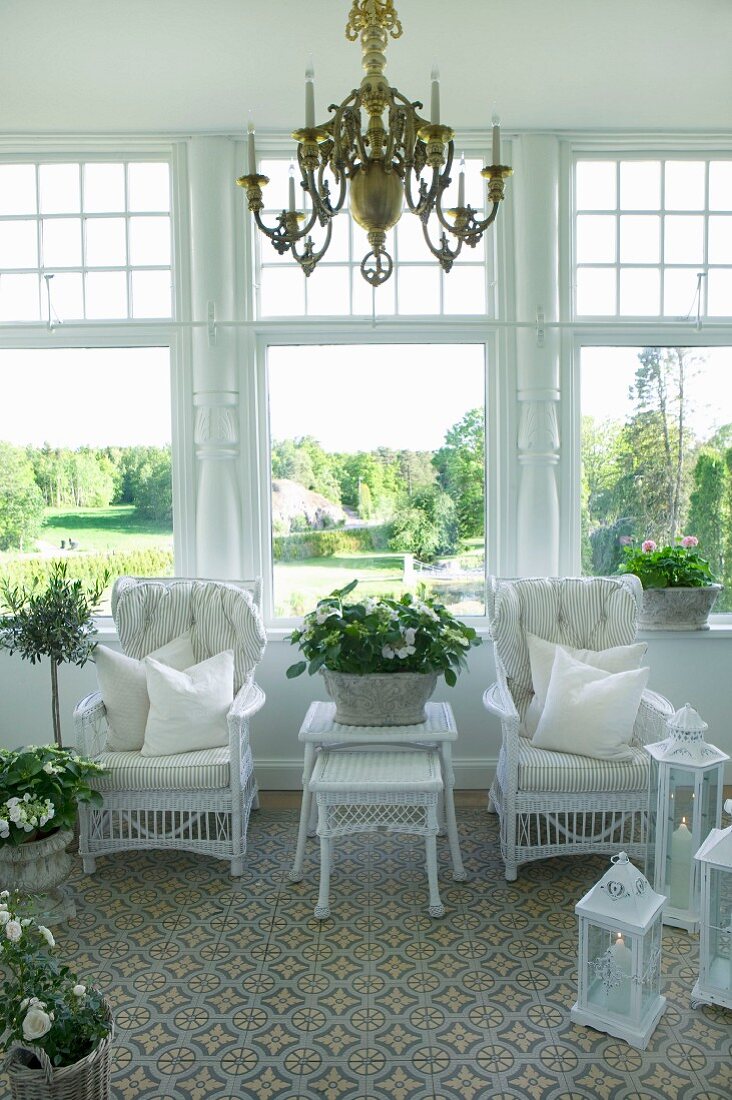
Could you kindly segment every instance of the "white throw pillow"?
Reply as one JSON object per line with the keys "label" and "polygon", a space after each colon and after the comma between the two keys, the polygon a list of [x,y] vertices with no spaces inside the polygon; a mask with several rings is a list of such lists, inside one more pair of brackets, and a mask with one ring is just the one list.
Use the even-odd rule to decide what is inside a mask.
{"label": "white throw pillow", "polygon": [[[107,713],[108,731],[105,747],[107,751],[138,751],[142,748],[149,708],[149,701],[144,667],[143,663],[102,645],[97,645],[94,654],[98,684]],[[189,630],[185,632],[150,655],[157,660],[173,668],[182,669],[189,667],[195,662]]]}
{"label": "white throw pillow", "polygon": [[646,686],[650,671],[647,667],[616,673],[609,673],[574,659],[558,646],[545,703],[532,743],[539,748],[610,760],[631,759],[632,753],[629,746],[643,691]]}
{"label": "white throw pillow", "polygon": [[584,649],[576,649],[550,642],[527,632],[526,637],[528,645],[534,695],[527,709],[522,730],[524,736],[530,737],[535,733],[545,703],[555,657],[558,648],[562,649],[574,659],[583,663],[607,672],[614,673],[638,669],[647,651],[647,643],[641,643],[614,647],[599,651]]}
{"label": "white throw pillow", "polygon": [[234,650],[227,650],[183,671],[174,670],[149,657],[144,662],[150,706],[141,753],[145,756],[163,756],[223,746],[228,743],[227,714],[233,702]]}

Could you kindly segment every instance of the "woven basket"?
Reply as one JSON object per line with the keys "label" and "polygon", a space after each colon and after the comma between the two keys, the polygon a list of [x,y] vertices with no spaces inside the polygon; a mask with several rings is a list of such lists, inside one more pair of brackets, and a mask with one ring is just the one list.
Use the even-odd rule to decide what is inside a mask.
{"label": "woven basket", "polygon": [[43,1049],[12,1044],[5,1061],[5,1068],[10,1080],[12,1100],[109,1100],[111,1093],[110,1081],[111,1073],[111,1053],[113,1033],[110,1014],[108,1009],[110,1021],[110,1033],[87,1055],[74,1064],[63,1067],[53,1067]]}

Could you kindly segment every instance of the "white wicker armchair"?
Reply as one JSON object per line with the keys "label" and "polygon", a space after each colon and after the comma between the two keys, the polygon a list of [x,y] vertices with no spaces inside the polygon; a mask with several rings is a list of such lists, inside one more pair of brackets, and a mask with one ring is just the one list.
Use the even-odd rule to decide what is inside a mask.
{"label": "white wicker armchair", "polygon": [[488,616],[494,646],[497,680],[484,694],[485,709],[501,719],[502,740],[496,775],[490,791],[489,808],[499,814],[501,848],[507,881],[515,881],[519,864],[556,855],[591,852],[612,854],[622,849],[636,857],[644,857],[648,788],[648,757],[641,745],[664,738],[666,720],[674,711],[669,701],[652,691],[644,691],[631,742],[632,760],[611,761],[541,749],[522,734],[523,723],[533,692],[526,633],[577,649],[599,650],[633,643],[643,590],[637,577],[630,575],[620,577],[489,579]]}
{"label": "white wicker armchair", "polygon": [[204,853],[230,862],[232,876],[243,874],[249,816],[258,796],[249,739],[249,719],[263,706],[265,695],[253,680],[255,667],[263,654],[266,638],[258,605],[260,581],[222,582],[178,578],[152,579],[124,577],[117,579],[112,592],[112,612],[124,653],[139,660],[190,628],[194,658],[199,662],[227,649],[234,649],[234,701],[227,717],[229,740],[226,746],[167,756],[145,757],[138,751],[115,752],[106,750],[107,725],[105,708],[99,691],[89,695],[74,710],[77,749],[101,763],[110,773],[91,782],[105,797],[101,808],[80,805],[80,851],[85,872],[94,873],[97,856],[131,849],[174,848]]}

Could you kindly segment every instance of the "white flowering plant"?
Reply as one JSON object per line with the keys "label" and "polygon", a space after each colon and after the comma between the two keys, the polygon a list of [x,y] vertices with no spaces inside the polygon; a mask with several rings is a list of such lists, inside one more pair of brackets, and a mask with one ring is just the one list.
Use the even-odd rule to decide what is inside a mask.
{"label": "white flowering plant", "polygon": [[75,824],[77,804],[83,802],[98,805],[102,804],[102,796],[88,785],[88,775],[104,773],[105,769],[93,761],[80,756],[73,751],[59,748],[52,744],[16,750],[0,749],[0,845],[16,845],[40,838],[61,828],[71,828]]}
{"label": "white flowering plant", "polygon": [[367,597],[360,601],[348,602],[346,598],[357,586],[356,580],[319,601],[313,611],[305,615],[303,626],[290,634],[289,641],[298,646],[305,658],[287,669],[287,678],[293,678],[307,671],[312,675],[322,668],[338,672],[362,675],[375,673],[430,672],[443,673],[447,684],[453,687],[461,669],[465,667],[467,650],[481,643],[476,631],[459,620],[434,598],[406,593],[398,599],[386,597]]}
{"label": "white flowering plant", "polygon": [[0,1009],[0,1031],[5,1033],[6,1044],[19,1043],[28,1049],[42,1048],[54,1068],[71,1065],[85,1056],[110,1033],[111,1021],[107,1004],[99,991],[84,982],[54,958],[55,940],[50,930],[37,922],[32,914],[32,902],[4,889],[0,894],[0,962],[4,976]]}

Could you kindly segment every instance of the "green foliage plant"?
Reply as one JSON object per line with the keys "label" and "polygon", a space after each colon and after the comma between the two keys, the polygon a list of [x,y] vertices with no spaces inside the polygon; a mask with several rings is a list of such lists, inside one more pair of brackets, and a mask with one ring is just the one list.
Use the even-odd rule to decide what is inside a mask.
{"label": "green foliage plant", "polygon": [[292,632],[288,641],[298,646],[306,659],[290,666],[285,673],[289,679],[308,671],[310,676],[322,669],[360,675],[376,673],[431,672],[443,673],[447,684],[454,687],[458,673],[466,666],[466,652],[481,643],[476,631],[453,616],[444,606],[431,597],[422,597],[407,593],[397,599],[386,597],[367,597],[360,601],[348,602],[346,598],[358,584],[355,580],[341,589],[337,589],[319,601],[314,609],[304,617],[303,627]]}
{"label": "green foliage plant", "polygon": [[28,587],[14,586],[6,580],[0,583],[0,606],[7,612],[0,616],[0,647],[19,654],[33,664],[45,657],[49,659],[51,672],[53,733],[56,745],[62,747],[58,684],[58,667],[64,661],[82,667],[93,653],[96,630],[91,616],[109,579],[109,572],[90,586],[85,586],[81,580],[68,578],[66,561],[54,562],[45,584],[34,580]]}
{"label": "green foliage plant", "polygon": [[697,551],[698,539],[694,536],[684,536],[676,539],[675,544],[659,548],[653,540],[645,540],[640,547],[632,543],[624,546],[624,559],[618,568],[618,573],[635,574],[641,581],[643,588],[688,587],[708,587],[716,582],[708,562]]}
{"label": "green foliage plant", "polygon": [[99,806],[103,800],[101,795],[89,787],[88,776],[105,773],[100,765],[71,751],[52,745],[45,745],[16,750],[0,749],[0,846],[15,846],[39,839],[59,829],[73,828],[76,818],[77,804],[82,802]]}
{"label": "green foliage plant", "polygon": [[70,1066],[89,1054],[110,1032],[112,1025],[108,1007],[101,993],[83,982],[67,966],[59,964],[53,953],[56,949],[54,937],[48,928],[36,922],[30,901],[4,890],[0,894],[0,961],[4,975],[0,1008],[0,1031],[4,1031],[7,1045],[18,1042],[27,1050],[43,1050],[54,1067]]}

